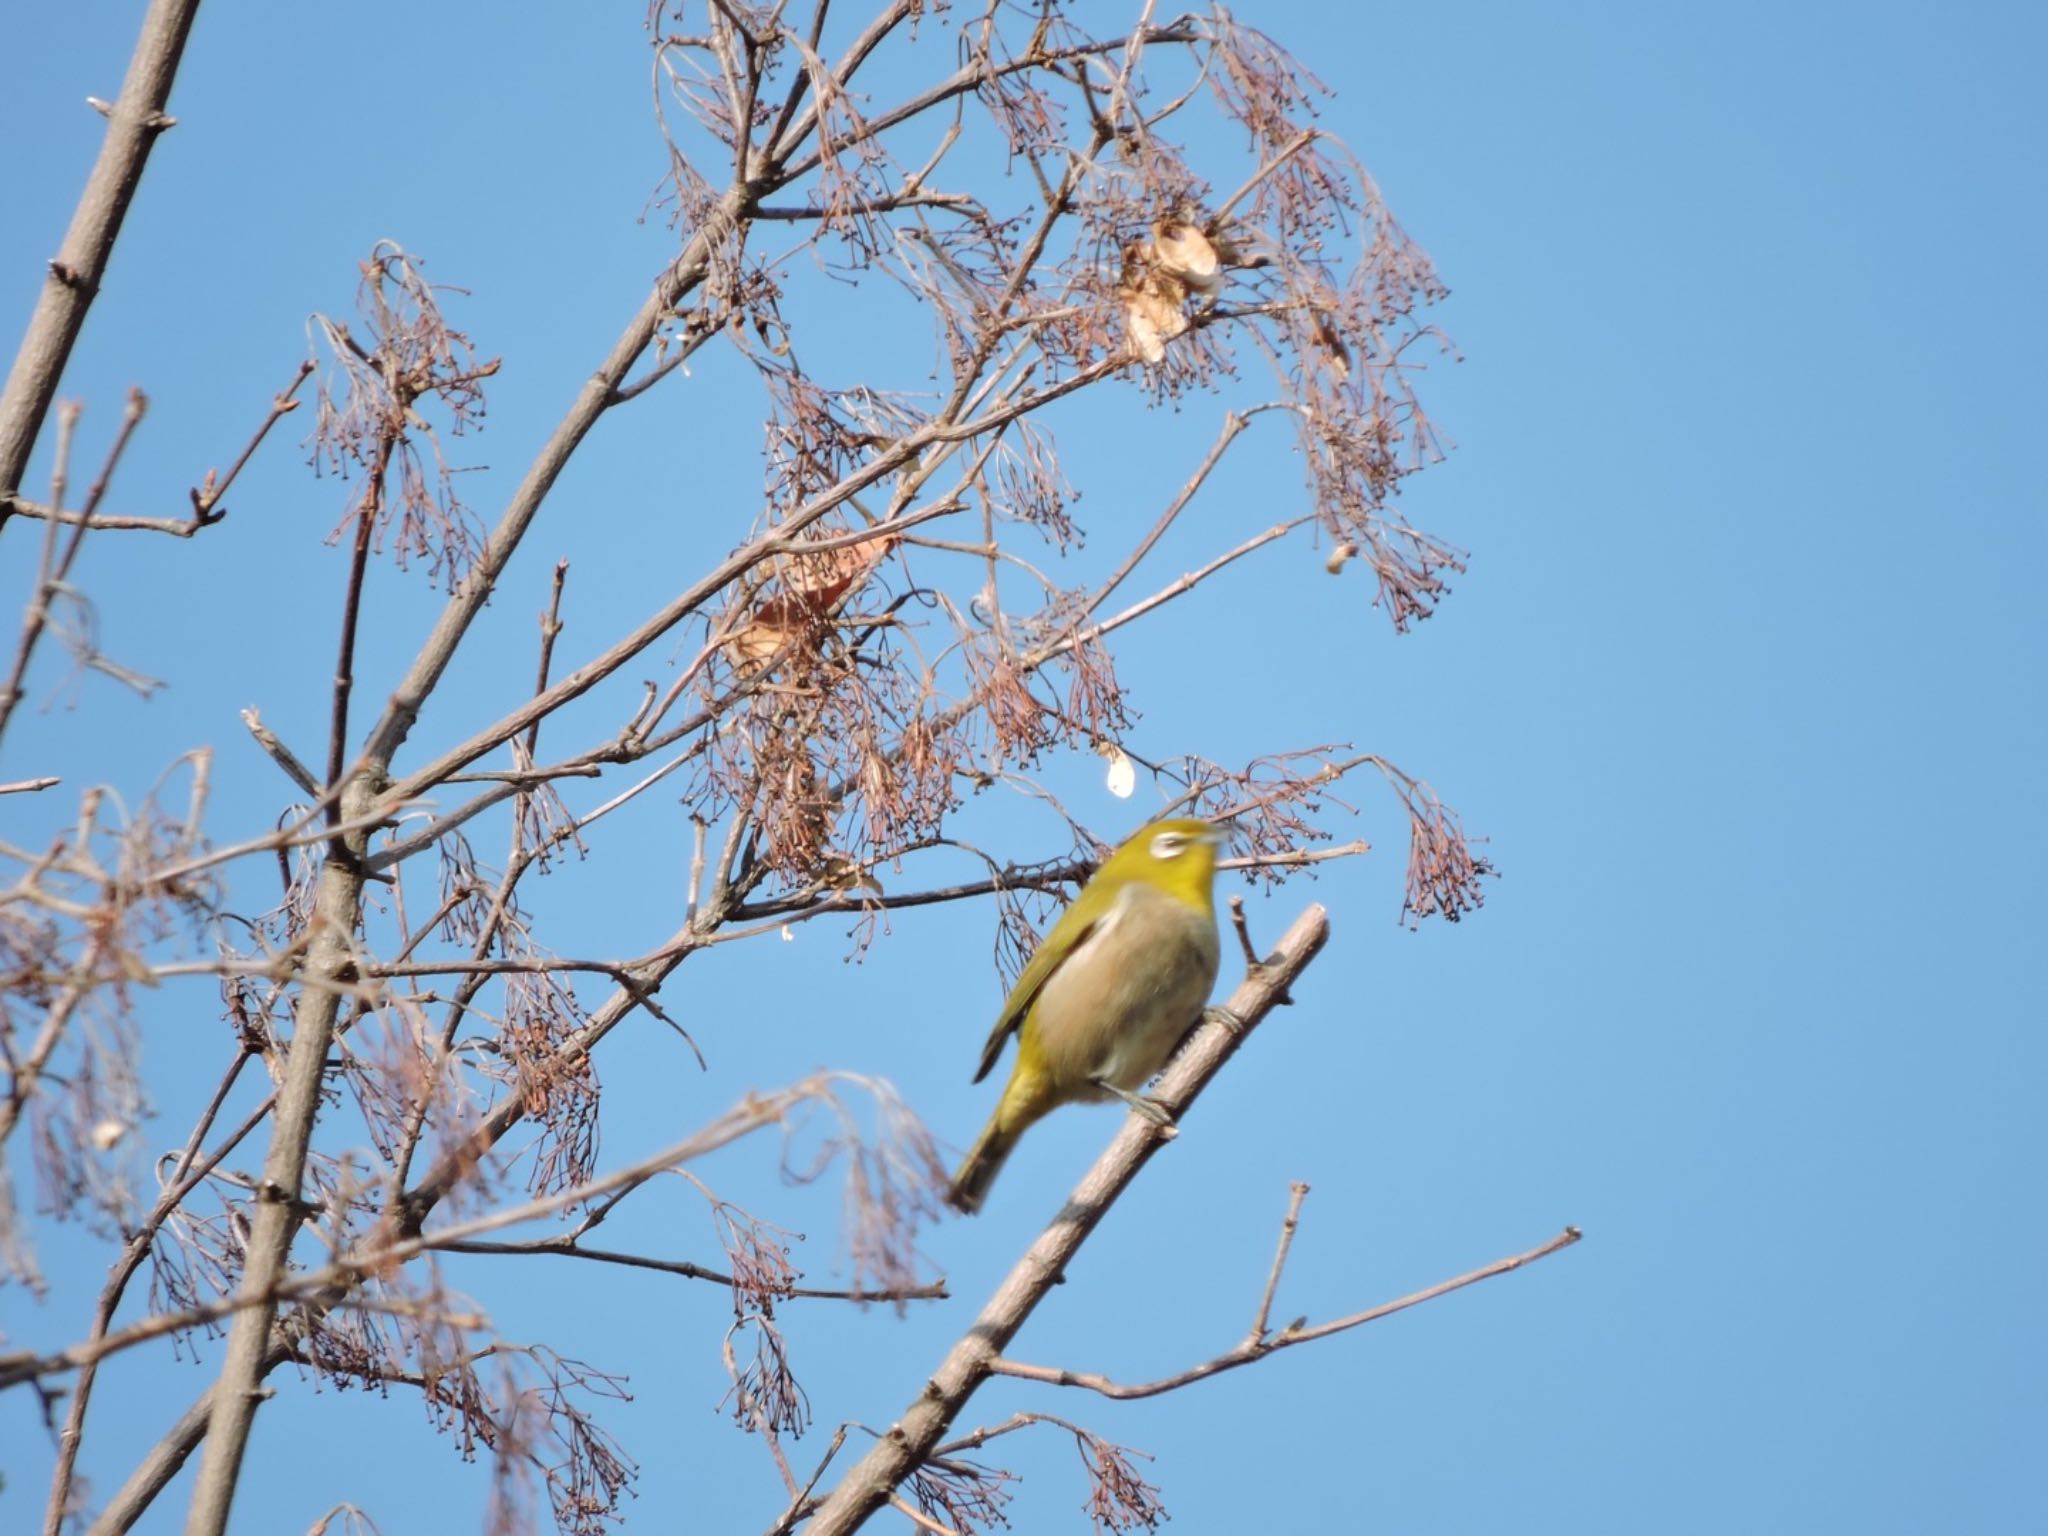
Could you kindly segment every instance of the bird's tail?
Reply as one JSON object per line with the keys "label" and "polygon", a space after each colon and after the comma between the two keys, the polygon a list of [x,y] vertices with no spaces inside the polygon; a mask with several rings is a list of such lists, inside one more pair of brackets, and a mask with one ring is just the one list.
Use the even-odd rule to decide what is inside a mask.
{"label": "bird's tail", "polygon": [[951,1184],[948,1199],[963,1214],[974,1214],[979,1210],[991,1186],[1018,1139],[1018,1129],[1005,1129],[1000,1112],[994,1115],[962,1163]]}

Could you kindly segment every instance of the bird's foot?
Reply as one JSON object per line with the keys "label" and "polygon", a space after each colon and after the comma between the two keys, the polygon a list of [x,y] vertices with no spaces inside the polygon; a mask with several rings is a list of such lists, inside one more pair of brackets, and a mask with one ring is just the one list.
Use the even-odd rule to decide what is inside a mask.
{"label": "bird's foot", "polygon": [[1148,1095],[1123,1088],[1105,1079],[1098,1078],[1094,1080],[1098,1087],[1122,1100],[1129,1108],[1160,1128],[1164,1139],[1172,1139],[1177,1133],[1172,1113],[1164,1104]]}
{"label": "bird's foot", "polygon": [[1232,1033],[1241,1036],[1247,1032],[1249,1026],[1246,1020],[1232,1009],[1222,1005],[1212,1005],[1204,1010],[1203,1022],[1219,1022]]}

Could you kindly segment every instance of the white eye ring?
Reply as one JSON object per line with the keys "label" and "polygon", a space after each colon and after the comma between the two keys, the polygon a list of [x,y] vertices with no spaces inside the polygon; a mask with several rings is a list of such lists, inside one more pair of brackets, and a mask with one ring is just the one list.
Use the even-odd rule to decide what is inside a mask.
{"label": "white eye ring", "polygon": [[1166,831],[1158,834],[1151,840],[1150,851],[1154,858],[1163,861],[1175,858],[1185,851],[1189,841],[1185,835],[1174,831]]}

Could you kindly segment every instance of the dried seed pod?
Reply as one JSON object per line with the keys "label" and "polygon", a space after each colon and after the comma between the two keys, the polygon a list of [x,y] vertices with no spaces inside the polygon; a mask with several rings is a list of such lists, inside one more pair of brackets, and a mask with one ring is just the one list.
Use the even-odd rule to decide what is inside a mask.
{"label": "dried seed pod", "polygon": [[1182,307],[1188,289],[1175,274],[1152,266],[1145,246],[1136,244],[1126,248],[1119,294],[1124,303],[1127,329],[1134,347],[1147,362],[1156,363],[1164,357],[1164,342],[1185,332],[1188,322]]}
{"label": "dried seed pod", "polygon": [[759,663],[773,657],[873,572],[895,543],[895,535],[880,535],[849,546],[781,557],[776,563],[782,590],[768,595],[756,606],[743,627],[726,642],[729,651],[742,663]]}
{"label": "dried seed pod", "polygon": [[1315,316],[1315,340],[1323,351],[1325,365],[1338,382],[1342,383],[1350,377],[1351,365],[1349,348],[1329,316],[1318,312]]}
{"label": "dried seed pod", "polygon": [[1201,229],[1186,221],[1164,220],[1153,225],[1153,251],[1158,267],[1176,278],[1188,289],[1210,298],[1221,292],[1225,281],[1218,251]]}

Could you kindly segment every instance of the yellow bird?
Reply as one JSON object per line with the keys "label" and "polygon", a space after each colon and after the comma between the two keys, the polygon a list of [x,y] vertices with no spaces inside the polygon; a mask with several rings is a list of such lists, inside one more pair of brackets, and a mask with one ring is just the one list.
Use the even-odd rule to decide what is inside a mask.
{"label": "yellow bird", "polygon": [[1061,1103],[1119,1099],[1164,1124],[1165,1110],[1136,1091],[1159,1072],[1200,1015],[1219,971],[1219,947],[1213,897],[1216,853],[1226,834],[1205,821],[1173,818],[1146,827],[1120,846],[1094,875],[1038,947],[1011,992],[986,1042],[974,1082],[988,1076],[1013,1030],[1019,1043],[1010,1077],[991,1119],[952,1181],[950,1201],[963,1212],[977,1212],[1002,1164],[1025,1129]]}

